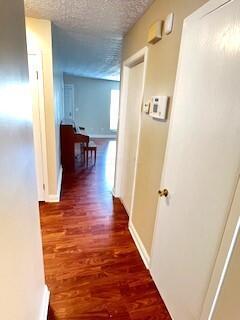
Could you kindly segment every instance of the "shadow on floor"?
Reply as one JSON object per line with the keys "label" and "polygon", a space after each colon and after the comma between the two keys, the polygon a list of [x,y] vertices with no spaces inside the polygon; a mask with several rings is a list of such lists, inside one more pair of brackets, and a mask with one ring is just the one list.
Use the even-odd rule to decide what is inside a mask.
{"label": "shadow on floor", "polygon": [[47,320],[56,320],[57,319],[55,315],[54,316],[54,312],[50,304],[48,312],[48,316]]}

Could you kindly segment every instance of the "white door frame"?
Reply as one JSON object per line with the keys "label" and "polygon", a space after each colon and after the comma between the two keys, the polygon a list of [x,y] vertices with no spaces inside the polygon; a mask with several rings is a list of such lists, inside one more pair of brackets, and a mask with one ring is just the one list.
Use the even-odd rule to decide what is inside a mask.
{"label": "white door frame", "polygon": [[47,155],[46,134],[45,114],[45,110],[44,91],[43,72],[42,59],[42,55],[40,52],[30,51],[29,50],[28,55],[32,55],[36,56],[38,73],[38,84],[39,96],[38,94],[39,100],[38,102],[39,106],[40,123],[41,131],[42,152],[43,166],[43,170],[44,190],[44,201],[48,201],[48,193],[49,189],[48,184],[48,176]]}
{"label": "white door frame", "polygon": [[[65,87],[67,88],[71,88],[72,90],[73,95],[72,97],[73,105],[72,116],[72,120],[75,121],[75,95],[74,88],[74,84],[64,84],[64,96],[65,94]],[[64,119],[65,117],[65,96],[63,97],[64,99],[63,98],[64,113]]]}
{"label": "white door frame", "polygon": [[[239,212],[240,206],[239,202],[240,194],[240,182],[238,179],[234,196],[225,229],[216,259],[209,285],[202,308],[201,316],[199,320],[213,320],[215,310],[218,300],[220,291],[224,280],[233,251],[236,242],[240,227],[239,216]],[[184,20],[184,25],[191,21],[196,21],[218,9],[232,0],[211,0],[208,2],[193,13]],[[182,59],[182,42],[181,44],[177,72],[174,91],[172,115],[174,114],[175,97],[178,90],[179,78]],[[166,146],[165,158],[162,173],[162,177],[166,170],[166,162],[168,150],[168,145]],[[168,138],[171,134],[173,124],[171,116],[168,134]],[[158,215],[155,221],[155,226],[153,238],[156,236],[156,226],[158,222]],[[152,263],[150,259],[150,274],[152,267]]]}
{"label": "white door frame", "polygon": [[[148,47],[144,47],[128,59],[123,62],[121,80],[120,108],[119,113],[119,121],[117,139],[117,149],[115,169],[115,173],[113,193],[115,197],[119,197],[121,200],[121,186],[122,180],[121,178],[124,173],[122,165],[122,161],[124,153],[124,141],[125,129],[127,118],[127,105],[128,91],[129,75],[130,69],[139,64],[140,63],[144,63],[143,70],[142,88],[140,93],[141,103],[142,106],[143,101],[145,85],[147,65],[148,55]],[[139,127],[138,131],[137,138],[136,159],[134,169],[133,184],[132,197],[129,215],[129,221],[131,221],[135,189],[137,165],[139,152],[139,144],[141,128],[141,112],[139,112]],[[139,106],[139,111],[141,111],[141,106]]]}

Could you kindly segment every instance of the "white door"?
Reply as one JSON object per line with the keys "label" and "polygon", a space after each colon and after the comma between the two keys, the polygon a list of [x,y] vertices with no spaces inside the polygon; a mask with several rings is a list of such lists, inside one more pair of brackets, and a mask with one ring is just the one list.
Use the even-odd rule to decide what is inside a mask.
{"label": "white door", "polygon": [[124,153],[122,161],[123,169],[123,174],[121,182],[121,199],[128,213],[130,213],[131,204],[133,193],[134,174],[135,170],[138,138],[139,126],[140,126],[141,106],[141,96],[143,81],[143,71],[144,63],[142,62],[133,67],[129,69],[128,87],[127,104],[125,125],[124,148]]}
{"label": "white door", "polygon": [[217,10],[213,7],[217,1],[213,1],[186,20],[184,25],[177,79],[174,97],[172,114],[162,179],[161,188],[167,188],[169,192],[168,198],[160,197],[152,250],[151,272],[157,286],[170,312],[175,320],[195,320],[199,319],[225,226],[227,220],[239,173],[240,163],[240,22],[240,1],[235,0],[231,2],[218,1],[219,6]]}
{"label": "white door", "polygon": [[74,86],[72,85],[67,85],[69,84],[65,85],[64,86],[64,119],[66,120],[70,120],[74,121]]}
{"label": "white door", "polygon": [[31,91],[32,97],[33,119],[33,126],[34,148],[35,153],[36,175],[37,183],[38,197],[38,201],[44,201],[45,199],[44,183],[43,164],[43,157],[42,138],[41,115],[40,117],[39,88],[39,71],[38,56],[33,54],[28,54],[29,76],[29,80]]}

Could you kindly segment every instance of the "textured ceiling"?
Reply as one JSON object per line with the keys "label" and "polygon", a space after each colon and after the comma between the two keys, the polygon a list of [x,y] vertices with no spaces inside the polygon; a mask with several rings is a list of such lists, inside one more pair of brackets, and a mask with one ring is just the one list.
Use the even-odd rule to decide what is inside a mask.
{"label": "textured ceiling", "polygon": [[26,16],[51,20],[54,24],[53,31],[53,36],[60,54],[62,63],[63,71],[70,74],[89,77],[117,80],[119,80],[121,50],[123,38],[126,33],[135,23],[153,1],[154,0],[25,0]]}

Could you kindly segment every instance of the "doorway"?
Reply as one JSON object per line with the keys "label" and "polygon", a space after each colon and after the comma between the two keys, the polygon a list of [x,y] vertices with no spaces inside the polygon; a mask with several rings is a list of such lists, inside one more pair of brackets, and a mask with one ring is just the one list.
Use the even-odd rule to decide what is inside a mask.
{"label": "doorway", "polygon": [[[220,0],[209,2],[184,21],[184,25],[170,127],[161,185],[161,189],[167,188],[169,196],[160,198],[153,242],[151,262],[151,274],[173,318],[189,320],[196,319],[209,319],[209,309],[205,317],[201,316],[215,269],[219,269],[221,265],[216,265],[216,260],[220,251],[226,253],[227,249],[226,245],[223,241],[226,225],[232,214],[231,209],[239,177],[240,159],[239,138],[240,134],[239,83],[240,66],[239,35],[240,8],[239,1],[225,1]],[[230,236],[234,231],[235,226],[229,232]],[[213,291],[210,298],[214,297]]]}
{"label": "doorway", "polygon": [[148,49],[144,48],[124,62],[123,66],[122,81],[120,104],[120,114],[117,147],[117,154],[116,169],[114,191],[114,195],[120,198],[129,216],[131,216],[135,186],[137,160],[138,156],[138,151],[139,139],[141,128],[141,110],[143,99]]}
{"label": "doorway", "polygon": [[139,94],[141,90],[144,63],[141,62],[129,70],[128,90],[127,105],[127,110],[125,128],[125,143],[124,154],[123,158],[122,163],[124,169],[124,173],[122,177],[121,186],[121,200],[124,205],[127,212],[130,213],[131,204],[133,193],[133,188],[134,172],[136,161],[137,144],[138,134],[140,124],[141,104],[141,98]]}
{"label": "doorway", "polygon": [[36,173],[37,191],[38,201],[45,201],[48,193],[47,168],[46,142],[45,123],[44,103],[43,84],[42,69],[41,56],[38,54],[28,54],[29,80],[30,89],[32,97],[33,130],[34,147],[35,161]]}
{"label": "doorway", "polygon": [[74,122],[74,85],[72,84],[65,84],[64,87],[64,118],[65,120],[69,120]]}

